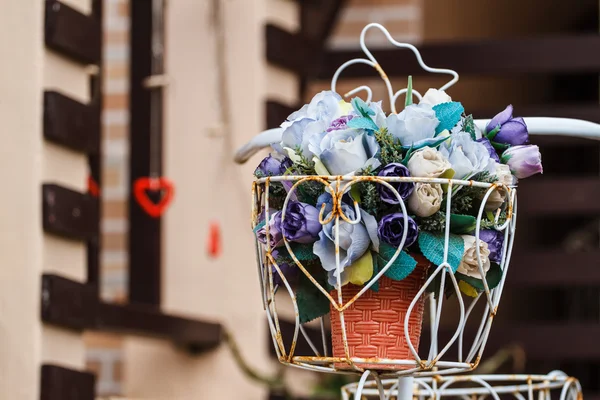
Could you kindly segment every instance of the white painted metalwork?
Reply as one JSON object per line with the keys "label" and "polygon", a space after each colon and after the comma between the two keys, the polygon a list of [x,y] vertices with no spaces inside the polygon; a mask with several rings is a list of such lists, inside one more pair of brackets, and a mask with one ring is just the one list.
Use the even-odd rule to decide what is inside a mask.
{"label": "white painted metalwork", "polygon": [[498,400],[504,395],[511,395],[518,400],[578,400],[582,398],[581,387],[577,379],[568,376],[560,371],[554,371],[546,375],[468,375],[447,377],[443,376],[438,376],[426,378],[414,378],[414,380],[380,379],[378,375],[374,375],[375,379],[367,381],[368,374],[366,372],[359,382],[346,385],[341,390],[343,400],[357,399],[402,400],[440,400],[444,398],[449,398],[467,400],[483,400],[487,398]]}
{"label": "white painted metalwork", "polygon": [[[285,219],[285,211],[298,186],[308,181],[319,182],[334,198],[333,213],[326,218],[323,205],[320,216],[321,224],[335,223],[335,244],[337,251],[336,265],[338,280],[336,287],[338,295],[335,299],[326,288],[321,286],[295,255],[288,241],[284,239],[285,246],[298,267],[330,302],[333,310],[339,314],[346,357],[326,357],[328,344],[325,331],[328,321],[321,317],[320,326],[322,330],[323,341],[321,349],[307,337],[300,323],[296,295],[272,254],[268,223],[266,227],[266,245],[257,242],[258,263],[263,302],[277,355],[282,363],[302,368],[325,372],[354,373],[365,372],[356,363],[366,363],[374,365],[399,365],[405,369],[385,372],[389,374],[411,376],[426,376],[436,374],[452,374],[473,370],[480,361],[500,299],[509,265],[515,232],[517,211],[516,198],[516,187],[508,187],[502,184],[437,178],[357,176],[353,177],[331,176],[278,176],[255,180],[253,187],[253,228],[263,221],[270,221],[269,191],[270,185],[275,182],[293,182],[293,187],[289,191],[282,207],[282,224]],[[409,359],[363,359],[350,356],[343,312],[381,278],[400,254],[406,240],[407,230],[394,256],[356,296],[345,304],[342,299],[344,288],[340,286],[339,233],[340,219],[349,223],[360,223],[360,212],[356,213],[357,219],[352,221],[342,211],[342,195],[348,192],[353,184],[368,181],[383,185],[392,191],[398,200],[404,216],[404,225],[408,226],[408,215],[405,204],[400,195],[390,183],[399,182],[421,182],[447,185],[444,256],[443,262],[432,270],[427,280],[409,306],[404,322],[404,335],[413,357]],[[507,218],[501,223],[496,214],[495,229],[504,233],[503,257],[500,264],[503,274],[499,285],[491,291],[483,279],[485,290],[476,297],[468,301],[461,293],[448,259],[451,208],[454,189],[469,186],[486,189],[478,215],[475,234],[478,248],[481,223],[487,199],[496,189],[506,194],[507,202]],[[424,331],[421,337],[429,335],[430,345],[428,349],[419,351],[411,341],[408,325],[414,308],[421,297],[428,299],[431,305],[429,334]],[[447,286],[455,293],[454,299],[458,304],[457,325],[451,338],[444,341],[438,335]],[[275,294],[286,291],[295,311],[295,329],[291,338],[284,338],[280,327],[277,304],[287,300]],[[310,344],[314,354],[297,354],[295,348],[300,335]],[[464,330],[469,318],[478,320],[479,325],[474,337],[467,339]],[[439,276],[441,282],[439,290],[431,295],[426,292],[427,287]],[[273,276],[276,272],[282,280],[284,288],[274,285]],[[486,276],[481,261],[479,267],[480,276]],[[458,354],[451,358],[447,355],[451,348]],[[481,299],[482,305],[476,310],[475,306]],[[358,209],[358,202],[353,205]]]}
{"label": "white painted metalwork", "polygon": [[[387,187],[396,195],[405,216],[404,225],[408,225],[406,207],[399,194],[390,184],[396,182],[416,182],[439,183],[447,186],[444,256],[443,262],[432,271],[428,279],[412,302],[404,321],[404,334],[413,357],[403,360],[381,359],[362,359],[350,357],[344,320],[344,312],[357,297],[344,304],[342,300],[342,287],[336,299],[314,279],[293,253],[289,243],[284,239],[285,246],[299,268],[316,286],[322,295],[326,297],[340,318],[346,357],[336,358],[329,356],[326,328],[329,324],[328,319],[322,317],[318,324],[322,332],[321,344],[309,339],[300,323],[296,294],[272,255],[268,223],[266,228],[267,242],[266,247],[257,241],[257,258],[263,303],[276,353],[282,363],[305,369],[326,372],[363,374],[362,383],[373,373],[380,382],[380,375],[373,371],[364,371],[357,363],[404,366],[401,370],[379,372],[396,376],[401,391],[407,394],[414,375],[419,377],[449,375],[473,370],[479,363],[498,307],[511,257],[517,215],[516,188],[499,184],[444,179],[349,176],[277,176],[255,180],[253,184],[253,229],[259,224],[259,219],[269,221],[271,211],[269,205],[269,187],[274,182],[291,182],[293,186],[284,201],[282,220],[285,220],[285,211],[298,186],[309,181],[320,182],[335,199],[332,214],[325,220],[322,208],[320,218],[322,225],[334,221],[336,229],[335,245],[339,252],[339,219],[351,224],[360,223],[360,212],[354,222],[344,214],[341,207],[342,197],[354,184],[368,180]],[[472,186],[487,189],[477,218],[476,239],[478,244],[485,203],[494,190],[500,190],[506,194],[508,215],[506,221],[500,223],[496,214],[495,229],[504,233],[504,246],[501,267],[503,272],[500,284],[491,291],[484,279],[485,291],[470,300],[462,295],[448,261],[449,216],[455,187]],[[355,64],[367,64],[376,69],[385,81],[392,111],[395,112],[395,102],[406,90],[393,91],[390,81],[366,46],[365,33],[372,28],[379,28],[394,45],[412,50],[421,66],[429,72],[448,74],[453,78],[440,89],[445,90],[458,81],[458,74],[451,70],[431,68],[424,63],[419,52],[414,46],[394,41],[387,30],[378,24],[370,24],[362,31],[360,44],[368,58],[352,60],[342,65],[333,78],[332,88],[335,92],[337,81],[344,69]],[[585,121],[559,118],[525,118],[530,134],[560,134],[600,139],[600,125]],[[430,336],[428,349],[416,349],[408,334],[408,321],[415,305],[420,297],[426,297],[429,302],[429,329],[423,331],[422,336]],[[243,163],[261,149],[281,141],[282,128],[264,131],[238,150],[235,156],[235,162]],[[280,326],[277,304],[287,299],[283,293],[287,294],[295,311],[295,327],[292,337],[284,338]],[[456,328],[451,338],[444,341],[438,336],[442,315],[447,315],[456,322]],[[383,275],[399,255],[406,239],[406,233],[392,260],[363,289],[357,296],[361,296]],[[453,317],[449,313],[444,294],[446,286],[455,294],[452,300],[457,302],[458,309]],[[301,335],[308,343],[313,354],[296,354],[296,345]],[[438,276],[442,279],[439,292],[426,295],[426,287]],[[478,328],[473,337],[467,337],[465,327],[469,319],[477,321]],[[369,102],[372,97],[372,89],[363,85],[349,92],[347,96],[364,91]],[[274,285],[273,275],[278,273],[284,287]],[[484,128],[489,120],[476,120],[477,127]],[[338,253],[336,268],[339,276],[340,266]],[[479,264],[479,272],[484,276],[483,266]],[[413,90],[413,95],[420,99],[420,94]],[[340,362],[350,368],[339,368]],[[450,358],[450,349],[455,355]]]}

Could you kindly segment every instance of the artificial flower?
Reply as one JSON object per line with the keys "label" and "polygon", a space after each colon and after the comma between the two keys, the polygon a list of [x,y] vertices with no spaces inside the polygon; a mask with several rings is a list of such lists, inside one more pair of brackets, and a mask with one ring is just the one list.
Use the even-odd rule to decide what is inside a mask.
{"label": "artificial flower", "polygon": [[507,164],[513,174],[520,179],[526,178],[538,173],[543,173],[543,169],[541,160],[541,156],[538,145],[524,145],[522,146],[515,146],[508,149],[504,152],[501,158],[502,163]]}
{"label": "artificial flower", "polygon": [[[361,210],[361,223],[355,224],[351,224],[340,218],[339,223],[339,271],[342,275],[340,277],[343,285],[349,282],[348,272],[346,270],[361,258],[371,246],[374,238],[377,239],[376,226],[371,223],[363,223],[366,221],[375,221],[374,217]],[[336,236],[336,219],[334,218],[331,222],[325,225],[319,234],[319,239],[313,244],[313,253],[319,257],[322,267],[328,272],[329,282],[332,285],[337,286],[337,277],[335,240]],[[343,202],[341,210],[349,219],[355,220],[356,216],[353,208]],[[327,219],[331,217],[331,212],[324,218]]]}
{"label": "artificial flower", "polygon": [[403,111],[398,114],[392,114],[388,116],[386,121],[388,130],[391,135],[398,139],[403,146],[413,146],[416,148],[433,140],[439,123],[435,112],[429,104],[413,104],[406,107]]}
{"label": "artificial flower", "polygon": [[[390,163],[379,172],[378,176],[383,177],[409,177],[410,175],[408,168],[401,164],[397,163]],[[400,196],[404,200],[408,198],[412,193],[414,189],[414,183],[410,182],[388,182]],[[378,186],[378,190],[382,201],[389,204],[399,204],[400,202],[394,191],[384,185],[380,184]]]}
{"label": "artificial flower", "polygon": [[313,155],[309,148],[309,142],[314,135],[322,135],[331,126],[332,122],[348,114],[349,111],[340,95],[331,91],[323,91],[313,97],[310,103],[304,106],[299,110],[291,114],[286,121],[280,126],[283,128],[282,139],[280,143],[272,146],[281,153],[289,155],[299,150],[302,156],[311,160]]}
{"label": "artificial flower", "polygon": [[499,129],[492,139],[495,142],[514,146],[515,145],[522,145],[528,142],[528,130],[523,118],[518,117],[516,118],[513,117],[513,106],[509,105],[506,109],[498,114],[487,124],[486,133],[488,134],[494,130]]}
{"label": "artificial flower", "polygon": [[[281,211],[278,211],[272,214],[271,214],[268,225],[269,229],[269,240],[271,249],[281,246],[283,243],[283,236],[281,224]],[[257,240],[262,243],[266,245],[267,243],[267,239],[266,224],[262,227],[256,232]]]}
{"label": "artificial flower", "polygon": [[412,194],[408,199],[408,204],[409,210],[419,217],[428,217],[436,213],[440,209],[443,198],[443,191],[440,184],[417,183],[415,189]]}
{"label": "artificial flower", "polygon": [[432,106],[443,103],[451,102],[452,100],[451,98],[445,91],[436,89],[430,88],[425,94],[420,101],[419,104],[424,104]]}
{"label": "artificial flower", "polygon": [[379,146],[374,136],[367,134],[367,132],[361,129],[343,129],[328,133],[319,138],[315,137],[310,146],[312,152],[315,156],[323,165],[330,174],[335,175],[347,175],[368,167],[375,169],[380,165],[380,162],[375,156],[379,150]]}
{"label": "artificial flower", "polygon": [[490,156],[493,160],[499,163],[500,159],[496,150],[488,139],[484,137],[477,139],[477,142],[482,143],[486,148],[487,149]]}
{"label": "artificial flower", "polygon": [[478,279],[483,279],[479,269],[480,263],[485,274],[490,269],[490,258],[489,260],[490,251],[486,242],[482,240],[479,240],[479,249],[480,257],[477,257],[477,241],[475,237],[470,235],[461,235],[464,241],[464,250],[463,257],[456,272]]}
{"label": "artificial flower", "polygon": [[418,234],[418,227],[415,221],[410,216],[406,216],[407,220],[407,226],[405,226],[405,217],[403,213],[386,214],[380,221],[378,227],[378,235],[380,240],[394,246],[399,246],[402,244],[402,240],[405,230],[406,232],[406,238],[403,247],[404,248],[411,246],[417,240]]}
{"label": "artificial flower", "polygon": [[[280,249],[276,249],[272,251],[272,255],[276,262],[281,272],[289,284],[295,284],[299,275],[299,270],[294,263],[290,263],[286,261],[281,261]],[[283,281],[281,277],[274,266],[272,266],[273,281],[274,285],[283,286]]]}
{"label": "artificial flower", "polygon": [[296,201],[289,201],[287,209],[281,225],[283,235],[287,240],[300,243],[312,243],[317,240],[319,232],[321,231],[322,227],[319,221],[319,210],[313,206],[308,204]]}
{"label": "artificial flower", "polygon": [[353,118],[353,115],[346,115],[348,116],[343,116],[333,121],[327,130],[327,132],[337,131],[338,130],[347,129],[348,127],[347,125],[349,121]]}
{"label": "artificial flower", "polygon": [[489,252],[489,260],[496,263],[500,264],[502,257],[504,238],[504,232],[498,231],[494,229],[486,229],[480,231],[479,237],[482,241],[486,242]]}
{"label": "artificial flower", "polygon": [[261,161],[256,171],[265,176],[274,176],[283,175],[292,165],[292,161],[287,157],[275,153],[269,155]]}
{"label": "artificial flower", "polygon": [[468,132],[460,132],[451,136],[452,140],[441,146],[440,151],[442,155],[448,159],[455,173],[454,179],[467,179],[473,175],[480,172],[494,172],[494,160],[490,158],[489,152],[484,144],[474,141]]}
{"label": "artificial flower", "polygon": [[[485,205],[485,211],[494,211],[501,207],[506,200],[507,192],[503,188],[498,188],[493,191],[488,198]],[[514,183],[514,177],[511,172],[509,167],[505,164],[495,163],[495,173],[498,182],[503,184],[510,188]],[[486,192],[483,192],[480,197],[482,200],[486,193]]]}
{"label": "artificial flower", "polygon": [[429,147],[425,147],[413,153],[408,162],[407,166],[411,176],[429,178],[438,178],[452,168],[451,164],[448,161],[438,150]]}

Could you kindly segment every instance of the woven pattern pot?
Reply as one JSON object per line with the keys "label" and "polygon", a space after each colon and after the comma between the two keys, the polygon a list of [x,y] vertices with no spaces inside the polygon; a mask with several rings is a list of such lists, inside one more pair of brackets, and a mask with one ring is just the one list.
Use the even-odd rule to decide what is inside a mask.
{"label": "woven pattern pot", "polygon": [[[404,331],[404,323],[408,308],[415,297],[426,281],[427,273],[430,263],[422,257],[416,257],[418,264],[414,271],[406,278],[401,281],[392,280],[384,276],[379,279],[379,292],[368,290],[349,307],[343,312],[350,358],[357,358],[407,360],[415,359],[407,343]],[[417,352],[422,328],[425,297],[421,295],[411,313],[408,326],[410,339]],[[331,322],[333,357],[346,358],[344,347],[342,328],[338,311],[331,307]],[[404,365],[378,363],[355,363],[359,368],[378,370],[398,370],[410,368]],[[343,287],[342,292],[344,304],[350,300],[360,291],[361,287],[350,284]],[[351,365],[344,363],[336,363],[336,368],[343,369],[351,369]],[[337,300],[337,291],[333,290],[330,294]]]}

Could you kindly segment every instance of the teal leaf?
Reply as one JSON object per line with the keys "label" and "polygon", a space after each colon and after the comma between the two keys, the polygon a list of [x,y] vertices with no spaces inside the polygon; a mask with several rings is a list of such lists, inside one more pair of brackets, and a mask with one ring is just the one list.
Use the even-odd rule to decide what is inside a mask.
{"label": "teal leaf", "polygon": [[352,99],[351,103],[354,109],[361,115],[366,118],[369,118],[369,116],[375,115],[375,111],[368,107],[368,106],[361,98],[357,97],[353,99]]}
{"label": "teal leaf", "polygon": [[[325,315],[330,312],[330,302],[326,296],[308,279],[304,273],[300,273],[300,276],[296,292],[296,296],[299,313],[300,324],[303,324]],[[322,287],[326,287],[327,280],[325,274],[320,274],[323,278],[317,280]]]}
{"label": "teal leaf", "polygon": [[[443,263],[444,251],[444,246],[445,242],[444,238],[444,234],[438,233],[432,233],[423,231],[419,233],[418,243],[422,253],[429,261],[438,266]],[[464,251],[464,241],[461,236],[454,234],[449,234],[448,253],[448,262],[451,267],[453,272],[456,272],[462,259]]]}
{"label": "teal leaf", "polygon": [[263,220],[258,224],[257,224],[253,231],[255,234],[266,225],[266,221],[264,220]]}
{"label": "teal leaf", "polygon": [[475,217],[468,215],[455,214],[451,214],[450,219],[450,229],[452,233],[459,234],[464,234],[473,232],[475,230],[477,221]]}
{"label": "teal leaf", "polygon": [[[384,275],[391,279],[399,281],[405,279],[415,268],[418,262],[405,251],[402,251]],[[397,248],[381,241],[380,245],[378,259],[378,264],[380,268],[384,268],[393,257],[397,250]]]}
{"label": "teal leaf", "polygon": [[299,261],[312,261],[317,259],[319,257],[314,254],[313,249],[313,244],[294,243],[290,243],[290,246],[294,254]]}
{"label": "teal leaf", "polygon": [[[371,253],[373,260],[373,276],[372,280],[373,280],[380,270],[378,262],[379,261],[379,257],[377,253],[373,252],[371,252]],[[370,288],[372,291],[377,292],[379,291],[379,280],[376,280]]]}
{"label": "teal leaf", "polygon": [[450,135],[441,138],[437,137],[425,139],[422,140],[414,143],[409,146],[402,146],[403,149],[407,150],[411,148],[413,149],[413,151],[420,149],[424,147],[429,147],[436,148],[451,137]]}
{"label": "teal leaf", "polygon": [[460,102],[446,102],[448,103],[443,103],[433,106],[437,118],[440,122],[436,129],[436,135],[447,129],[450,130],[456,126],[461,119],[461,117],[464,111],[464,108]]}
{"label": "teal leaf", "polygon": [[[499,264],[492,262],[489,269],[486,274],[486,279],[488,286],[490,290],[496,288],[501,280],[503,272]],[[461,280],[469,284],[479,291],[484,291],[485,289],[484,285],[482,280],[459,273],[456,274],[457,279]]]}
{"label": "teal leaf", "polygon": [[350,128],[359,129],[365,129],[369,130],[376,131],[379,129],[373,120],[369,117],[361,117],[357,118],[354,118],[347,122],[347,126]]}
{"label": "teal leaf", "polygon": [[412,76],[408,76],[408,82],[406,95],[405,106],[406,107],[412,104],[413,104],[412,98],[413,96]]}

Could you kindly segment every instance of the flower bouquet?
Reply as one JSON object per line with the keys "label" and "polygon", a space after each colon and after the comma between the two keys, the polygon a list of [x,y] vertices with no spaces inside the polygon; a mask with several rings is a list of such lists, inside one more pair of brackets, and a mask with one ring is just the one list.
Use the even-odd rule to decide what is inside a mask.
{"label": "flower bouquet", "polygon": [[[405,109],[399,113],[386,115],[380,102],[365,102],[358,97],[347,103],[333,91],[321,92],[283,123],[281,142],[271,143],[274,152],[262,161],[255,172],[253,225],[257,240],[264,286],[275,292],[283,287],[293,298],[300,324],[322,317],[330,312],[333,348],[332,362],[336,369],[363,368],[386,370],[406,369],[409,364],[393,361],[417,357],[424,310],[424,293],[477,297],[494,289],[503,279],[503,266],[507,253],[508,226],[513,215],[514,191],[518,180],[543,171],[538,146],[528,144],[527,126],[522,118],[513,117],[513,107],[509,106],[483,127],[478,127],[459,102],[453,101],[444,91],[431,89],[414,105],[409,85]],[[284,353],[282,342],[275,345]]]}

